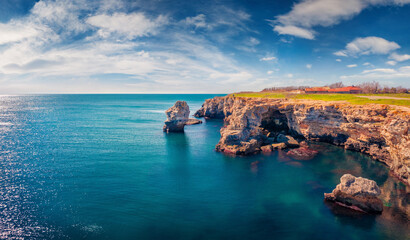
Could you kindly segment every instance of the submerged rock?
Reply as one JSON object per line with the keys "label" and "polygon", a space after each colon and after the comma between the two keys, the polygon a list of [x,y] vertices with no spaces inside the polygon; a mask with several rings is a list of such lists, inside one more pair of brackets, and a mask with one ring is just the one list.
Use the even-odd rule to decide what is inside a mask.
{"label": "submerged rock", "polygon": [[165,123],[163,130],[166,132],[183,132],[184,130],[184,126],[186,125],[190,125],[202,123],[203,122],[197,119],[189,119],[189,116],[190,112],[188,104],[184,101],[177,101],[174,105],[174,106],[165,111],[165,112],[167,116],[167,120],[163,123]]}
{"label": "submerged rock", "polygon": [[310,160],[314,158],[318,153],[318,151],[311,149],[307,147],[301,147],[299,148],[293,149],[288,152],[287,155],[297,160]]}
{"label": "submerged rock", "polygon": [[383,210],[383,202],[377,197],[382,193],[375,181],[360,177],[355,177],[350,174],[345,174],[340,179],[341,183],[337,185],[335,189],[330,193],[324,193],[325,200],[335,202],[341,205],[352,209],[361,211],[369,213],[381,213]]}

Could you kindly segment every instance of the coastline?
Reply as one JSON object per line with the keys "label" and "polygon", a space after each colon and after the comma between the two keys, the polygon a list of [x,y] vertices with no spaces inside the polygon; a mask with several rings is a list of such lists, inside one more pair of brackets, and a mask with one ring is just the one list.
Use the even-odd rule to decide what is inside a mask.
{"label": "coastline", "polygon": [[410,111],[394,106],[374,104],[364,105],[353,105],[346,102],[280,99],[234,97],[229,95],[224,97],[216,97],[206,100],[202,107],[195,113],[196,117],[224,119],[226,125],[221,130],[221,138],[216,147],[217,151],[243,155],[260,152],[264,144],[264,130],[271,128],[273,122],[284,124],[288,127],[287,133],[292,136],[311,141],[327,142],[354,151],[361,152],[370,156],[375,160],[385,163],[398,178],[406,184],[410,186],[410,139],[409,135],[410,117]]}

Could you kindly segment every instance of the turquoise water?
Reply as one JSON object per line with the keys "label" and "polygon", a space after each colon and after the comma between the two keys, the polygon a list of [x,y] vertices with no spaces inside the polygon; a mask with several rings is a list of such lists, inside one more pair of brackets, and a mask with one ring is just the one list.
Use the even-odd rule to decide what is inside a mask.
{"label": "turquoise water", "polygon": [[[211,239],[403,239],[410,235],[409,218],[410,190],[392,177],[385,166],[363,155],[326,144],[311,145],[321,153],[311,161],[293,161],[280,152],[244,157],[231,157],[215,152],[214,148],[219,139],[219,129],[224,123],[219,120],[209,120],[200,125],[187,126],[184,134],[166,134],[162,132],[165,110],[177,100],[187,100],[193,114],[210,95],[41,95],[35,96],[0,96],[0,239]],[[323,192],[331,192],[344,172],[373,179],[382,187],[385,210],[382,215],[370,216],[352,213],[323,202]]]}

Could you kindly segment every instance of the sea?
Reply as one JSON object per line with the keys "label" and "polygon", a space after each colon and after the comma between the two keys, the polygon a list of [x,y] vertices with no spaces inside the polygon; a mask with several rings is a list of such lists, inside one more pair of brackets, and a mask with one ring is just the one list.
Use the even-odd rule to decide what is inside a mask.
{"label": "sea", "polygon": [[[390,173],[387,166],[362,154],[324,143],[311,143],[312,148],[319,150],[319,154],[310,161],[299,161],[289,158],[283,151],[249,156],[228,156],[214,150],[219,138],[223,120],[203,120],[203,124],[185,127],[185,133],[165,133],[161,130],[166,117],[164,112],[178,100],[187,101],[192,114],[201,107],[204,100],[216,96],[211,94],[178,94],[174,95],[158,94],[88,94],[68,95],[40,95],[0,96],[0,239],[170,239],[397,239],[410,239],[410,190]],[[352,211],[324,201],[324,194],[332,191],[345,173],[372,179],[381,187],[384,210],[381,215],[368,215]]]}

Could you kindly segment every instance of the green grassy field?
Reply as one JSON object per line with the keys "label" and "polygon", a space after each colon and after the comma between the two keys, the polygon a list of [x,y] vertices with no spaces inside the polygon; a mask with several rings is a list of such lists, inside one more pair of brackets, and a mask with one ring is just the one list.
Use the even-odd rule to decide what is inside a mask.
{"label": "green grassy field", "polygon": [[[362,94],[358,95],[354,94],[294,94],[278,93],[256,92],[250,93],[235,93],[234,96],[237,97],[247,97],[262,98],[281,99],[285,98],[292,99],[318,100],[327,101],[343,101],[358,105],[373,104],[381,104],[403,106],[410,106],[410,94]],[[409,98],[409,100],[387,99],[369,99],[358,96],[383,96],[403,98]]]}
{"label": "green grassy field", "polygon": [[398,93],[396,94],[357,94],[360,96],[376,96],[389,97],[406,98],[410,98],[410,94],[402,93]]}

